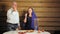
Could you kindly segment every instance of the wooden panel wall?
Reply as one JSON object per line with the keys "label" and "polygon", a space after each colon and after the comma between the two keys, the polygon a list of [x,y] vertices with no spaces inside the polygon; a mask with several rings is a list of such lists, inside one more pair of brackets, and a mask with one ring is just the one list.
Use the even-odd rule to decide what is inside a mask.
{"label": "wooden panel wall", "polygon": [[[21,17],[21,13],[22,13],[22,11],[25,9],[26,11],[28,7],[33,7],[36,14],[37,15],[37,18],[39,25],[41,28],[44,28],[45,30],[60,30],[60,0],[15,0],[17,3],[18,4],[18,10]],[[12,0],[0,0],[0,6],[3,5],[5,6],[5,9],[7,11],[11,7],[12,4]],[[0,8],[2,8],[0,7]]]}

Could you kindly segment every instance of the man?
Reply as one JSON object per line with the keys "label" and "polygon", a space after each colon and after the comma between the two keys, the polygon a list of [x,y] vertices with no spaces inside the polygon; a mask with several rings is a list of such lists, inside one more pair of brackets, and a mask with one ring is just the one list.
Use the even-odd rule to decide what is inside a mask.
{"label": "man", "polygon": [[17,4],[18,3],[14,2],[13,1],[12,8],[10,8],[7,12],[7,23],[8,31],[15,30],[19,29],[17,28],[20,27],[19,20],[19,14],[17,10]]}

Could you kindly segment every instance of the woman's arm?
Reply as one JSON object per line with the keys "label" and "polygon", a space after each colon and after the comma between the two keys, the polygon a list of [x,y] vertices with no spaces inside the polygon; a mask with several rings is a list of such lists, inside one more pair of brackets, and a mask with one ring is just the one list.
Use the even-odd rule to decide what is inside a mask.
{"label": "woman's arm", "polygon": [[25,14],[24,23],[28,22],[27,21],[27,13]]}

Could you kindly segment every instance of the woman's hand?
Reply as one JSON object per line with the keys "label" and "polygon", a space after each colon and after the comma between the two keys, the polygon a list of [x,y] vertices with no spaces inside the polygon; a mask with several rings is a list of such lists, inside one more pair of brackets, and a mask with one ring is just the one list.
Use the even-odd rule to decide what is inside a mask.
{"label": "woman's hand", "polygon": [[25,18],[27,18],[27,12],[25,15]]}

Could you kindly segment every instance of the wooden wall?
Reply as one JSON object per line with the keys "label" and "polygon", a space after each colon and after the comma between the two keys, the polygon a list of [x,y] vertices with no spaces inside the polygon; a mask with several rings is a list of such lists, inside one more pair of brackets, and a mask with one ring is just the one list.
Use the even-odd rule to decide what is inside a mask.
{"label": "wooden wall", "polygon": [[[37,16],[38,23],[40,27],[40,28],[44,28],[46,30],[60,30],[60,0],[14,0],[16,1],[18,5],[18,10],[21,17],[21,14],[24,9],[27,10],[28,7],[33,7],[35,12]],[[12,4],[12,0],[0,0],[0,6],[3,5],[5,6],[5,11],[6,11],[10,8]]]}

